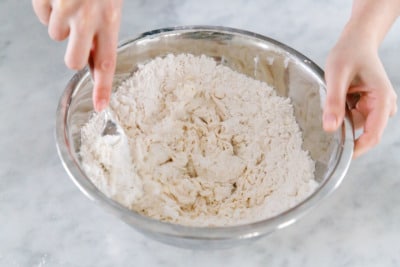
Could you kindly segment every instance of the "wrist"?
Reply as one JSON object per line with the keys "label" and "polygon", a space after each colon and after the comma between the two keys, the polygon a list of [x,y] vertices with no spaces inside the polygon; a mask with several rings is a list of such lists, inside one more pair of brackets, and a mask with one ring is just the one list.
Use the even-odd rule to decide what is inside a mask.
{"label": "wrist", "polygon": [[343,30],[340,36],[338,43],[339,45],[342,44],[350,45],[354,47],[358,47],[358,49],[366,49],[372,51],[378,51],[381,41],[382,41],[377,31],[376,31],[367,24],[369,23],[363,23],[356,19],[351,18],[346,25]]}
{"label": "wrist", "polygon": [[375,49],[378,49],[385,36],[394,22],[400,14],[400,0],[394,0],[354,0],[351,16],[342,33],[343,37],[350,38],[354,41],[360,40],[360,44],[371,46]]}

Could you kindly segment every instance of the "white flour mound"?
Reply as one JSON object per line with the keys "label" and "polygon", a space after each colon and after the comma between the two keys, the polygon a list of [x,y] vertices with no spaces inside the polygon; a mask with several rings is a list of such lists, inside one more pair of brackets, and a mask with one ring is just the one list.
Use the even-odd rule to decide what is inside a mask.
{"label": "white flour mound", "polygon": [[137,72],[120,86],[112,96],[111,108],[128,137],[101,136],[104,119],[101,114],[95,115],[82,129],[81,157],[85,173],[103,193],[125,206],[142,214],[164,221],[193,226],[212,226],[235,225],[258,221],[278,214],[292,207],[310,195],[318,185],[314,178],[314,163],[307,152],[302,149],[302,134],[295,120],[290,99],[277,96],[274,90],[265,83],[253,79],[216,63],[212,58],[187,54],[157,58],[141,66]]}

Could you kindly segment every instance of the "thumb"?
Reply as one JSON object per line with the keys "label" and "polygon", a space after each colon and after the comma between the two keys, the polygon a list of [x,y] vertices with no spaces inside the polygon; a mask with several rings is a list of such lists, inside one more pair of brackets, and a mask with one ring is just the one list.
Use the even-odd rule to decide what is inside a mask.
{"label": "thumb", "polygon": [[328,61],[326,68],[325,78],[327,85],[327,95],[324,108],[323,117],[323,127],[325,131],[331,132],[337,130],[341,124],[344,118],[345,112],[346,99],[347,91],[349,87],[352,80],[352,72],[350,66],[346,66],[346,64],[337,64],[337,62],[332,61]]}

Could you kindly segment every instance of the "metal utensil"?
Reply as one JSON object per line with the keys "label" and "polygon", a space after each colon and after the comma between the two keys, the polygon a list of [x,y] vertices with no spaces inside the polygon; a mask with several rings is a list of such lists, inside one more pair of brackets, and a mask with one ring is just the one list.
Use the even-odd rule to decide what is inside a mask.
{"label": "metal utensil", "polygon": [[[117,123],[113,114],[109,107],[106,107],[102,112],[104,115],[104,124],[102,132],[102,136],[111,135],[120,135],[122,131],[120,126]],[[93,84],[94,85],[95,78],[94,75],[94,61],[92,55],[90,55],[88,60],[90,77]]]}
{"label": "metal utensil", "polygon": [[119,126],[114,118],[112,113],[110,109],[108,108],[107,108],[103,110],[104,117],[104,121],[105,121],[102,133],[102,136],[111,135],[120,135],[121,133],[121,127]]}

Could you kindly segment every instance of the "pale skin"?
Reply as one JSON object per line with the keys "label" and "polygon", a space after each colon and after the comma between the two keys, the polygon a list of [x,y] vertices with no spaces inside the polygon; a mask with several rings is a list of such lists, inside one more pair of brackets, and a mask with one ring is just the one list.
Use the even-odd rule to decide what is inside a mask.
{"label": "pale skin", "polygon": [[[378,48],[384,37],[400,13],[400,0],[354,0],[352,14],[338,41],[329,54],[325,68],[327,87],[327,97],[324,109],[323,120],[323,127],[327,132],[335,131],[340,127],[345,115],[346,100],[349,95],[356,94],[360,95],[358,103],[351,109],[356,127],[364,130],[355,142],[354,157],[358,157],[379,143],[389,118],[397,112],[397,96],[387,76],[378,54]],[[100,111],[107,107],[110,97],[112,82],[116,64],[116,51],[121,14],[122,0],[32,0],[34,9],[40,21],[48,27],[49,36],[56,41],[62,41],[68,38],[68,46],[65,55],[65,63],[70,69],[79,70],[86,66],[90,57],[93,61],[94,65],[93,73],[95,82],[93,94],[93,102],[96,111]]]}
{"label": "pale skin", "polygon": [[88,62],[90,56],[93,62],[94,89],[93,98],[94,107],[99,112],[108,105],[110,97],[111,89],[116,63],[116,52],[120,23],[122,0],[32,0],[34,10],[40,21],[47,26],[49,35],[53,40],[62,41],[69,38],[68,45],[65,55],[65,63],[70,69],[77,70],[82,69]]}
{"label": "pale skin", "polygon": [[335,131],[342,123],[345,113],[346,96],[356,93],[362,96],[352,110],[353,119],[357,128],[363,129],[362,133],[355,142],[354,157],[363,154],[380,142],[381,138],[389,117],[394,115],[397,110],[397,96],[385,71],[378,54],[378,48],[384,37],[400,13],[400,0],[354,0],[352,14],[338,41],[329,54],[325,69],[325,76],[327,84],[327,98],[324,109],[323,126],[326,131]]}

